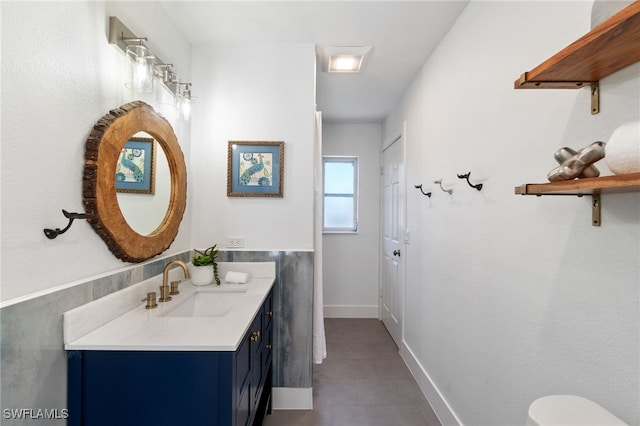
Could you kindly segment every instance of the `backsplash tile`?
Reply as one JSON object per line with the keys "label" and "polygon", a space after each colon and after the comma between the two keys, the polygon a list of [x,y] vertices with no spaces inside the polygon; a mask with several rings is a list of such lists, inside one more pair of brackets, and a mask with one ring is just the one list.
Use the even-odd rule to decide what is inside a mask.
{"label": "backsplash tile", "polygon": [[123,272],[91,281],[92,296],[91,300],[95,300],[114,292],[126,288],[131,282],[132,274],[132,270],[128,270]]}

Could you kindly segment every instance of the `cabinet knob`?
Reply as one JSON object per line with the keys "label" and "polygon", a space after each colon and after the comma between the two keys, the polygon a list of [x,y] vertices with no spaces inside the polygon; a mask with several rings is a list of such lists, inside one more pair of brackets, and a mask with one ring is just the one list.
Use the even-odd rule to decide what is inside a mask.
{"label": "cabinet knob", "polygon": [[266,311],[266,315],[269,316],[273,316],[273,311],[269,310],[271,311]]}
{"label": "cabinet knob", "polygon": [[255,341],[259,340],[260,336],[260,331],[254,331],[251,335],[250,339],[251,341]]}
{"label": "cabinet knob", "polygon": [[267,344],[266,346],[265,344],[265,348],[268,350],[271,350],[272,349],[272,345],[271,344]]}

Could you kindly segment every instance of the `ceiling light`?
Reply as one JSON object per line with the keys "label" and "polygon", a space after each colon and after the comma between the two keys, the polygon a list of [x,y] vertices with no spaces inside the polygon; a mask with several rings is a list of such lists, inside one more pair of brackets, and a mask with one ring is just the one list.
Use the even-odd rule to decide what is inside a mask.
{"label": "ceiling light", "polygon": [[363,58],[362,56],[348,55],[342,55],[338,56],[330,57],[329,72],[358,72],[362,63]]}
{"label": "ceiling light", "polygon": [[339,47],[323,47],[321,51],[322,53],[322,65],[323,71],[328,72],[355,73],[360,72],[364,59],[367,54],[371,49],[371,47],[365,46],[343,46]]}

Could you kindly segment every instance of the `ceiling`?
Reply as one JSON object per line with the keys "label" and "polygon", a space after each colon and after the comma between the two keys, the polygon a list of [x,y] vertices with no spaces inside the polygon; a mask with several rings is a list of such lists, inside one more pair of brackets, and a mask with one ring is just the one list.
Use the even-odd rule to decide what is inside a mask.
{"label": "ceiling", "polygon": [[317,62],[317,109],[323,112],[323,120],[337,122],[381,122],[394,107],[421,66],[455,21],[468,2],[452,0],[436,1],[268,1],[162,1],[161,5],[188,42],[194,46],[216,43],[312,43],[318,46],[373,46],[372,50],[365,60],[361,74],[324,73],[321,69],[321,57]]}

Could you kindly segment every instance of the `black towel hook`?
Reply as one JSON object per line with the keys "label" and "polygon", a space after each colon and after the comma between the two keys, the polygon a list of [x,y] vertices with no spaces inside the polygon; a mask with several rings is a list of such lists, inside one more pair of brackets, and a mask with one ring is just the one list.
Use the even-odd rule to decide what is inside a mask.
{"label": "black towel hook", "polygon": [[71,226],[75,218],[76,219],[87,219],[92,217],[92,215],[85,213],[70,213],[63,209],[62,211],[64,216],[69,219],[69,223],[66,227],[62,229],[58,228],[54,229],[44,229],[45,236],[50,239],[54,239],[58,236],[66,232]]}
{"label": "black towel hook", "polygon": [[414,186],[415,188],[420,190],[422,194],[428,197],[431,197],[432,193],[433,192],[424,192],[422,183],[421,185],[416,185]]}
{"label": "black towel hook", "polygon": [[442,179],[438,179],[440,180],[435,180],[434,183],[439,184],[440,188],[443,192],[448,192],[451,196],[453,192],[453,189],[444,189],[442,186]]}
{"label": "black towel hook", "polygon": [[458,178],[462,179],[466,179],[466,180],[470,187],[477,189],[479,191],[481,191],[483,186],[483,184],[481,183],[475,185],[470,183],[469,179],[471,172],[470,172],[466,174],[457,174]]}

